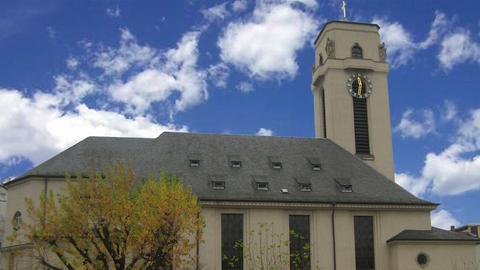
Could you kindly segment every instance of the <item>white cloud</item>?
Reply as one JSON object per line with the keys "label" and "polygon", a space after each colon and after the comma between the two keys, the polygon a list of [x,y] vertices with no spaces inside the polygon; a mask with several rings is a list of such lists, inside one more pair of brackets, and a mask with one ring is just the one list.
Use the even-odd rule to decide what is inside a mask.
{"label": "white cloud", "polygon": [[106,12],[107,16],[114,18],[117,18],[121,16],[121,12],[119,7],[117,5],[116,7],[108,8],[107,7]]}
{"label": "white cloud", "polygon": [[168,50],[163,56],[166,60],[160,64],[147,68],[140,72],[130,77],[125,81],[118,81],[110,87],[109,91],[114,99],[126,103],[129,107],[130,112],[138,113],[144,113],[152,103],[156,102],[165,101],[174,93],[179,93],[180,97],[175,102],[175,111],[183,111],[190,107],[198,104],[208,98],[207,86],[205,80],[205,75],[203,71],[197,69],[196,65],[198,57],[198,32],[190,32],[185,34],[177,45],[177,48]]}
{"label": "white cloud", "polygon": [[58,96],[41,92],[35,93],[33,97],[27,97],[17,90],[0,89],[0,114],[4,116],[0,118],[0,141],[9,143],[0,143],[0,162],[4,162],[13,157],[26,157],[36,165],[57,152],[70,146],[88,136],[112,136],[157,137],[162,131],[173,130],[187,131],[185,127],[177,127],[171,124],[164,125],[158,124],[146,117],[128,118],[115,112],[93,109],[84,104],[77,105],[73,111],[64,111],[58,104]]}
{"label": "white cloud", "polygon": [[428,36],[424,41],[419,43],[419,48],[424,49],[425,49],[436,43],[440,38],[447,30],[449,26],[453,23],[452,22],[447,20],[446,16],[443,12],[436,11],[435,14],[435,18],[431,26]]}
{"label": "white cloud", "polygon": [[46,29],[48,36],[51,40],[55,39],[56,37],[57,32],[56,31],[53,27],[49,26],[47,26]]}
{"label": "white cloud", "polygon": [[66,61],[67,68],[72,69],[70,70],[75,70],[78,66],[79,65],[79,61],[75,58],[73,57],[69,57]]}
{"label": "white cloud", "polygon": [[94,66],[103,70],[106,75],[121,75],[126,71],[137,66],[141,68],[151,66],[158,61],[157,51],[155,49],[148,46],[144,46],[140,45],[128,29],[123,28],[121,31],[120,45],[118,49],[110,47],[104,48],[95,53],[94,58]]}
{"label": "white cloud", "polygon": [[[221,51],[221,57],[224,62],[231,64],[242,70],[251,76],[263,79],[268,79],[289,78],[294,77],[298,69],[298,65],[296,61],[296,53],[306,45],[313,37],[317,31],[319,19],[305,10],[301,10],[291,3],[300,1],[261,1],[258,2],[251,19],[244,21],[239,21],[228,24],[223,34],[219,39],[217,43]],[[312,8],[317,5],[315,1],[302,1],[307,7]]]}
{"label": "white cloud", "polygon": [[219,4],[209,8],[201,10],[201,12],[204,18],[209,21],[219,20],[223,20],[228,16],[230,15],[226,7],[228,2],[224,2],[226,3]]}
{"label": "white cloud", "polygon": [[444,110],[443,119],[448,120],[446,121],[454,120],[457,115],[457,109],[454,103],[448,100],[446,100],[444,104]]}
{"label": "white cloud", "polygon": [[260,128],[257,132],[256,135],[259,136],[273,136],[273,131],[269,129],[264,128]]}
{"label": "white cloud", "polygon": [[232,4],[232,10],[235,12],[241,12],[245,11],[248,7],[248,1],[246,0],[235,0]]}
{"label": "white cloud", "polygon": [[63,105],[71,103],[77,103],[81,101],[86,96],[93,93],[95,89],[95,84],[85,76],[80,76],[79,78],[73,79],[69,78],[64,75],[59,75],[54,77],[55,83],[56,98],[59,98],[58,102]]}
{"label": "white cloud", "polygon": [[395,127],[394,131],[399,132],[403,138],[411,137],[417,139],[425,136],[435,131],[435,121],[432,110],[423,110],[421,119],[414,119],[414,111],[411,109],[407,109],[403,114],[400,123]]}
{"label": "white cloud", "polygon": [[425,179],[421,178],[417,178],[405,173],[396,173],[395,176],[395,182],[401,186],[408,191],[416,196],[420,196],[426,192],[429,185],[429,181]]}
{"label": "white cloud", "polygon": [[417,194],[421,194],[428,191],[438,195],[456,195],[475,190],[480,190],[480,109],[476,109],[470,113],[470,117],[461,123],[457,132],[453,137],[453,143],[437,154],[432,152],[427,154],[425,160],[423,168],[420,176],[416,177],[405,174],[397,174],[400,175],[405,175],[405,178],[399,178],[404,187]]}
{"label": "white cloud", "polygon": [[220,64],[211,65],[208,69],[207,71],[209,80],[216,86],[221,88],[225,88],[227,85],[227,81],[229,76],[229,72],[230,70],[228,66],[223,63],[218,63]]}
{"label": "white cloud", "polygon": [[453,33],[449,34],[445,36],[441,43],[441,50],[437,57],[440,63],[445,70],[448,70],[452,68],[456,65],[467,62],[480,63],[480,44],[474,41],[470,32],[464,30],[460,30]]}
{"label": "white cloud", "polygon": [[397,68],[408,63],[419,50],[424,50],[435,44],[447,33],[453,22],[448,20],[444,13],[437,11],[435,13],[435,17],[431,25],[428,35],[425,40],[417,42],[414,40],[411,33],[405,29],[401,23],[389,21],[384,18],[374,18],[372,22],[378,24],[380,27],[380,33],[382,41],[385,42],[388,52],[388,58],[393,68]]}
{"label": "white cloud", "polygon": [[450,226],[458,226],[461,224],[460,223],[449,211],[442,209],[441,210],[435,211],[431,213],[431,220],[432,226],[443,229],[448,230],[450,229]]}
{"label": "white cloud", "polygon": [[416,49],[416,45],[412,39],[411,35],[400,23],[396,22],[390,22],[384,19],[374,18],[373,23],[380,25],[380,35],[382,40],[385,44],[388,50],[388,57],[389,61],[394,68],[404,65],[412,58],[414,54]]}
{"label": "white cloud", "polygon": [[254,89],[252,84],[248,82],[243,81],[245,82],[240,82],[237,86],[236,88],[240,91],[244,93],[252,92]]}

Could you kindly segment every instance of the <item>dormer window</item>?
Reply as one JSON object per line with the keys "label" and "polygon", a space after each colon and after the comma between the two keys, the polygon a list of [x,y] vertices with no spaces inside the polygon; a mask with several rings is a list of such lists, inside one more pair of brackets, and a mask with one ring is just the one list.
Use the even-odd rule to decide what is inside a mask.
{"label": "dormer window", "polygon": [[344,178],[336,178],[335,181],[338,185],[339,188],[342,193],[352,193],[353,191],[353,186],[351,183],[350,179]]}
{"label": "dormer window", "polygon": [[190,167],[199,167],[200,165],[200,160],[191,159],[190,162]]}
{"label": "dormer window", "polygon": [[269,189],[269,184],[266,177],[264,176],[253,176],[253,181],[254,187],[256,190],[263,191],[268,191]]}
{"label": "dormer window", "polygon": [[234,168],[241,168],[241,163],[242,165],[241,161],[231,161],[231,167]]}
{"label": "dormer window", "polygon": [[351,52],[352,59],[353,58],[363,58],[363,51],[361,47],[360,47],[358,43],[354,43],[356,44],[352,47]]}
{"label": "dormer window", "polygon": [[320,159],[315,157],[311,157],[307,158],[307,159],[310,164],[313,171],[320,171],[322,168],[320,163]]}
{"label": "dormer window", "polygon": [[269,189],[269,187],[268,182],[256,182],[256,189],[262,191],[268,191]]}
{"label": "dormer window", "polygon": [[282,169],[282,164],[281,160],[277,157],[273,156],[270,156],[269,159],[271,166],[274,169]]}
{"label": "dormer window", "polygon": [[231,168],[241,168],[242,166],[242,162],[240,156],[236,155],[229,155],[228,158],[229,163]]}
{"label": "dormer window", "polygon": [[312,191],[312,184],[309,178],[305,177],[296,177],[295,180],[297,182],[299,191],[304,192],[308,192]]}
{"label": "dormer window", "polygon": [[312,191],[312,187],[311,184],[307,183],[300,183],[299,186],[300,191],[303,192],[308,192]]}
{"label": "dormer window", "polygon": [[193,153],[188,155],[189,165],[191,167],[192,167],[196,168],[200,166],[201,156],[199,153]]}
{"label": "dormer window", "polygon": [[225,181],[212,181],[212,188],[215,190],[224,190],[225,188]]}
{"label": "dormer window", "polygon": [[213,190],[224,190],[226,187],[226,181],[227,177],[224,175],[209,175],[209,178],[211,186]]}
{"label": "dormer window", "polygon": [[345,193],[349,193],[353,192],[352,185],[342,185],[341,188],[341,192]]}

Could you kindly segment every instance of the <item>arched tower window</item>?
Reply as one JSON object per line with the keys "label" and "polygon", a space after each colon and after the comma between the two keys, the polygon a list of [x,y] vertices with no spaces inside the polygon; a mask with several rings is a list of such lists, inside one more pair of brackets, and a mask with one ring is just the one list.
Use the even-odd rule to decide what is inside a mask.
{"label": "arched tower window", "polygon": [[354,43],[356,44],[352,47],[351,52],[352,58],[363,58],[363,51],[361,47],[360,47],[358,43]]}
{"label": "arched tower window", "polygon": [[323,65],[324,59],[323,61],[323,56],[321,53],[319,56],[319,65]]}

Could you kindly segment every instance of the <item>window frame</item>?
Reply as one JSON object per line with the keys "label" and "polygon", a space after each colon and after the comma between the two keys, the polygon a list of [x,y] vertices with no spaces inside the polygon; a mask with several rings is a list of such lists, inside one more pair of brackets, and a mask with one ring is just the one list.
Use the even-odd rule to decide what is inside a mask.
{"label": "window frame", "polygon": [[[363,48],[357,43],[355,43],[351,48],[351,57],[355,59],[363,59]],[[354,53],[354,50],[358,50],[356,51]]]}

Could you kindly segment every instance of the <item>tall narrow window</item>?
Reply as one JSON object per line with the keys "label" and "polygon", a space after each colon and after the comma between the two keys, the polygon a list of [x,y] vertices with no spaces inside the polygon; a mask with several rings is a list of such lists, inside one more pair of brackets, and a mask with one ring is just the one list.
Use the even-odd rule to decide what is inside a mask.
{"label": "tall narrow window", "polygon": [[326,113],[325,104],[325,91],[323,88],[322,93],[322,103],[323,123],[323,132],[324,138],[327,138],[326,121],[326,116],[325,111]]}
{"label": "tall narrow window", "polygon": [[222,270],[243,270],[243,250],[242,246],[243,242],[243,214],[221,214],[221,242]]}
{"label": "tall narrow window", "polygon": [[290,269],[294,269],[309,270],[310,268],[310,221],[308,215],[289,215],[289,226],[290,234],[289,238],[290,242]]}
{"label": "tall narrow window", "polygon": [[363,58],[363,51],[361,47],[360,47],[358,43],[357,43],[352,47],[351,52],[352,58]]}
{"label": "tall narrow window", "polygon": [[369,216],[354,216],[355,248],[356,270],[375,270],[374,249],[373,221],[373,217]]}
{"label": "tall narrow window", "polygon": [[368,125],[367,102],[366,98],[359,98],[353,97],[353,105],[354,121],[355,143],[356,154],[370,154],[369,137]]}

